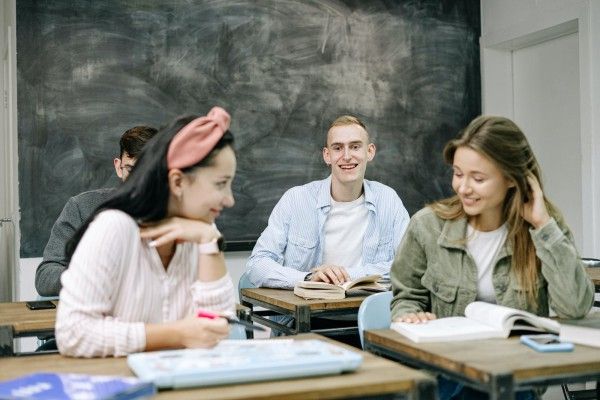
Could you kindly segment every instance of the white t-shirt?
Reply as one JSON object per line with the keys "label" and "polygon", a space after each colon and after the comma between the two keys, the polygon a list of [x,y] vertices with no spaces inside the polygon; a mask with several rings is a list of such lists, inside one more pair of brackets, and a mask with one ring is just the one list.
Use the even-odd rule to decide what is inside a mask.
{"label": "white t-shirt", "polygon": [[494,266],[494,262],[498,253],[506,241],[508,230],[506,224],[493,231],[485,232],[476,230],[470,225],[467,226],[467,250],[473,258],[477,267],[478,274],[477,293],[477,300],[484,301],[490,303],[496,303],[495,291],[493,286],[492,277]]}
{"label": "white t-shirt", "polygon": [[364,194],[357,199],[350,202],[338,202],[331,199],[331,207],[324,225],[324,251],[322,260],[323,264],[335,265],[344,267],[347,271],[352,279],[354,279],[365,275],[362,264],[363,242],[368,223],[368,209],[366,208]]}

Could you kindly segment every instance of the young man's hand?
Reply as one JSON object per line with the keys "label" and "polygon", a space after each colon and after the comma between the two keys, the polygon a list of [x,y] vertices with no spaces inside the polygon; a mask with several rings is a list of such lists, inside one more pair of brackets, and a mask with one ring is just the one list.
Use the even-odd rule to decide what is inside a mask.
{"label": "young man's hand", "polygon": [[349,275],[344,267],[332,265],[322,265],[312,269],[312,275],[310,281],[330,283],[333,284],[338,285],[351,280]]}

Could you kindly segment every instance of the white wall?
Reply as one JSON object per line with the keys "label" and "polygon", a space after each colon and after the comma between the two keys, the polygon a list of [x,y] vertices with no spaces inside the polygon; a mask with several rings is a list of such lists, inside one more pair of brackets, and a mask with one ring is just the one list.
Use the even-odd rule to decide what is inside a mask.
{"label": "white wall", "polygon": [[[18,284],[18,293],[17,300],[22,301],[35,299],[39,296],[34,286],[35,271],[42,259],[41,257],[39,258],[25,258],[20,260],[20,269],[21,271]],[[237,286],[240,277],[245,270],[245,266],[247,259],[250,255],[250,252],[243,251],[241,252],[226,252],[226,264],[229,272],[236,287],[236,297],[237,295]]]}
{"label": "white wall", "polygon": [[[482,35],[480,40],[482,69],[482,104],[484,113],[503,115],[515,119],[515,105],[513,79],[513,51],[576,32],[578,38],[579,88],[579,142],[581,157],[579,167],[581,171],[580,182],[581,194],[576,204],[570,205],[576,213],[581,213],[580,251],[583,256],[600,257],[600,72],[600,0],[481,0]],[[546,177],[554,187],[568,187],[568,177],[555,174]],[[547,114],[552,115],[557,109],[547,109]]]}
{"label": "white wall", "polygon": [[18,244],[17,156],[16,105],[16,63],[15,4],[14,0],[0,1],[0,219],[11,222],[0,223],[0,301],[9,301],[15,298],[14,288],[17,281],[18,270],[17,266]]}

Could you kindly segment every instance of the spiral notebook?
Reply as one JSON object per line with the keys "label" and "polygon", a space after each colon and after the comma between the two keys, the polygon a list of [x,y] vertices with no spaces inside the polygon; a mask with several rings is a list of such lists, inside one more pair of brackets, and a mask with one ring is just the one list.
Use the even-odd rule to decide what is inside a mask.
{"label": "spiral notebook", "polygon": [[266,339],[268,340],[225,340],[212,349],[187,349],[129,354],[127,362],[132,371],[141,379],[151,381],[159,388],[178,388],[207,386],[268,380],[274,380],[312,376],[338,374],[355,370],[362,364],[362,354],[322,340]]}

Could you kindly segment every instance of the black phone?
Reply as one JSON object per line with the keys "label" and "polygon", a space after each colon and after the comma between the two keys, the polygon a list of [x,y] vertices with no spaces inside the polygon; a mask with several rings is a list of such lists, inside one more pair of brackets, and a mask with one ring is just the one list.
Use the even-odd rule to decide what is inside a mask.
{"label": "black phone", "polygon": [[57,307],[50,301],[44,300],[42,301],[30,301],[26,302],[26,305],[28,309],[34,310],[53,309]]}

